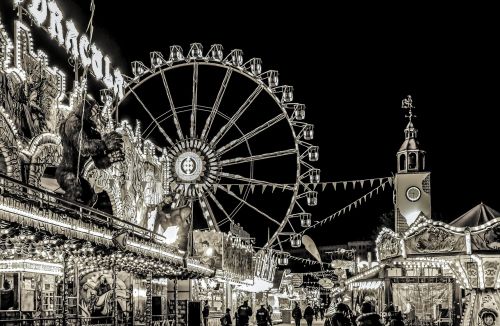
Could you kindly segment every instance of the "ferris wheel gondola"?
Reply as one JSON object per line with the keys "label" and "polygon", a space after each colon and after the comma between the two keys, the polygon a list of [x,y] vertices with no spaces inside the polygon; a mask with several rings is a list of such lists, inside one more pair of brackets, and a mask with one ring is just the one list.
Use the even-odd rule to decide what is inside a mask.
{"label": "ferris wheel gondola", "polygon": [[[143,131],[144,137],[153,137],[156,142],[164,140],[169,163],[167,181],[178,202],[197,204],[209,230],[219,230],[229,223],[239,223],[245,226],[249,211],[266,220],[270,226],[271,232],[263,247],[279,245],[292,236],[305,220],[294,218],[307,214],[301,202],[313,207],[317,202],[317,194],[311,185],[320,182],[320,170],[308,163],[318,161],[319,148],[308,142],[314,138],[314,126],[304,122],[306,108],[304,104],[293,102],[294,88],[288,85],[279,85],[279,75],[277,70],[262,71],[262,59],[254,58],[244,62],[242,49],[234,49],[224,58],[222,45],[214,44],[205,54],[201,43],[192,43],[186,56],[179,45],[170,46],[170,52],[167,59],[158,51],[151,52],[149,66],[140,61],[132,62],[132,77],[126,77],[125,96],[114,105],[117,117],[130,114],[138,108],[146,113],[151,122]],[[258,194],[253,190],[260,187],[263,191],[268,187],[281,189],[279,196],[286,197],[281,203],[281,212],[267,212],[259,200],[251,199]],[[284,167],[269,180],[256,173],[256,165],[265,169],[266,164]],[[217,90],[211,97],[206,95],[202,87],[215,85]],[[177,87],[189,77],[189,103],[185,95],[187,87]],[[225,103],[228,97],[241,99],[238,105]],[[277,134],[283,141],[270,142],[268,137],[277,138]],[[246,217],[240,212],[244,209],[247,213]],[[268,135],[262,142],[261,135]]]}

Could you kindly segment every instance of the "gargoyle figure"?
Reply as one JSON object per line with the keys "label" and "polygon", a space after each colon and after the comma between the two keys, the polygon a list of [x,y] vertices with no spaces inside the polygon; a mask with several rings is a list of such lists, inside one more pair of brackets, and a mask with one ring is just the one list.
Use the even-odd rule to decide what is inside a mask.
{"label": "gargoyle figure", "polygon": [[124,155],[122,149],[123,141],[120,134],[114,131],[107,134],[101,135],[97,128],[96,122],[99,110],[99,106],[93,101],[85,101],[85,105],[78,105],[61,124],[59,131],[63,148],[62,160],[56,172],[56,177],[60,186],[65,192],[65,197],[71,200],[80,202],[89,205],[95,203],[97,197],[89,182],[83,178],[82,173],[85,161],[91,156],[96,168],[103,169],[110,167],[113,163],[124,160]]}

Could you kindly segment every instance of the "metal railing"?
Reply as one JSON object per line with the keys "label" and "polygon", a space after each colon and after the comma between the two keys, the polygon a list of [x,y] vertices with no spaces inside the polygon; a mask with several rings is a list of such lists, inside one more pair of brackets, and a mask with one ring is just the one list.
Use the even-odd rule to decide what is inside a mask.
{"label": "metal railing", "polygon": [[10,198],[24,204],[31,205],[43,210],[49,210],[56,214],[108,227],[110,229],[126,229],[132,234],[146,240],[165,240],[164,236],[140,226],[112,215],[64,198],[54,193],[22,182],[18,180],[0,173],[0,198]]}

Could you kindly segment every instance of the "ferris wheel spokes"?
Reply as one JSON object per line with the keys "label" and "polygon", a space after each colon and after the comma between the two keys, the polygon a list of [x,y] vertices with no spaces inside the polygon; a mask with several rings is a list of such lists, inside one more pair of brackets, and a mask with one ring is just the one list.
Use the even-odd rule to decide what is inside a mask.
{"label": "ferris wheel spokes", "polygon": [[193,65],[193,75],[192,106],[192,110],[190,120],[190,137],[192,138],[196,138],[196,117],[197,113],[196,112],[197,108],[198,86],[198,64],[195,62]]}
{"label": "ferris wheel spokes", "polygon": [[296,149],[286,149],[288,150],[284,150],[273,152],[255,155],[250,156],[246,157],[240,157],[222,160],[219,162],[220,166],[227,166],[237,164],[253,162],[255,161],[275,158],[288,155],[294,155],[297,153]]}
{"label": "ferris wheel spokes", "polygon": [[219,131],[213,138],[210,143],[212,146],[216,146],[221,139],[237,121],[246,110],[253,102],[258,96],[263,89],[262,85],[258,85],[255,90],[254,90],[240,107],[237,111],[223,127]]}
{"label": "ferris wheel spokes", "polygon": [[209,229],[217,231],[220,231],[218,224],[212,209],[211,208],[210,204],[205,196],[200,192],[198,192],[198,201],[202,211],[203,215],[205,218],[207,222]]}
{"label": "ferris wheel spokes", "polygon": [[226,152],[255,136],[261,132],[271,127],[280,121],[285,118],[285,113],[281,113],[281,114],[273,118],[249,132],[219,148],[217,151],[218,155],[220,156]]}
{"label": "ferris wheel spokes", "polygon": [[130,88],[130,91],[148,114],[153,121],[157,126],[157,127],[162,134],[165,138],[168,143],[172,146],[175,144],[158,122],[151,112],[146,106],[140,98],[132,88]]}
{"label": "ferris wheel spokes", "polygon": [[[176,130],[180,140],[183,140],[184,138],[177,113],[173,100],[170,89],[169,87],[164,73],[161,69],[160,72],[167,97],[168,97],[170,108],[172,112],[173,119]],[[162,115],[158,117],[159,119]]]}
{"label": "ferris wheel spokes", "polygon": [[234,223],[234,221],[226,211],[222,205],[216,198],[213,192],[209,189],[206,190],[209,196],[214,202],[216,205],[221,211],[225,216],[225,218],[221,220],[222,221],[218,223],[218,226],[220,226],[227,222],[225,221],[231,221],[229,222]]}
{"label": "ferris wheel spokes", "polygon": [[232,73],[232,69],[228,69],[227,68],[226,73],[220,88],[213,106],[212,107],[210,114],[207,119],[206,121],[200,137],[202,139],[201,140],[205,141],[207,137],[214,119],[217,113],[222,99],[226,90]]}
{"label": "ferris wheel spokes", "polygon": [[281,187],[284,189],[292,191],[294,190],[294,188],[286,184],[275,183],[256,179],[252,178],[248,178],[240,175],[224,172],[221,172],[221,177],[229,178],[234,180],[243,181],[247,182],[253,185],[259,185],[276,186]]}
{"label": "ferris wheel spokes", "polygon": [[242,203],[255,211],[268,219],[274,223],[278,225],[282,224],[267,214],[240,197],[233,192],[218,184],[216,186],[220,189],[222,190],[232,197],[236,199]]}

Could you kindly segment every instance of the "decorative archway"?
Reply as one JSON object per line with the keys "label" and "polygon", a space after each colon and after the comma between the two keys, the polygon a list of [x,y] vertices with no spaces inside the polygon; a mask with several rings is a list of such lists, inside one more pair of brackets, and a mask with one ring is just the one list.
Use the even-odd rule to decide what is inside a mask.
{"label": "decorative archway", "polygon": [[0,168],[1,168],[0,172],[6,174],[6,175],[21,180],[19,157],[19,150],[16,137],[15,129],[6,115],[4,108],[0,105],[0,153],[2,165],[1,163]]}
{"label": "decorative archway", "polygon": [[60,162],[62,158],[62,151],[61,140],[59,136],[51,133],[45,133],[40,135],[39,135],[32,140],[29,147],[29,152],[31,155],[29,170],[29,178],[28,180],[29,184],[39,187],[43,175],[45,170],[48,166],[57,166]]}

